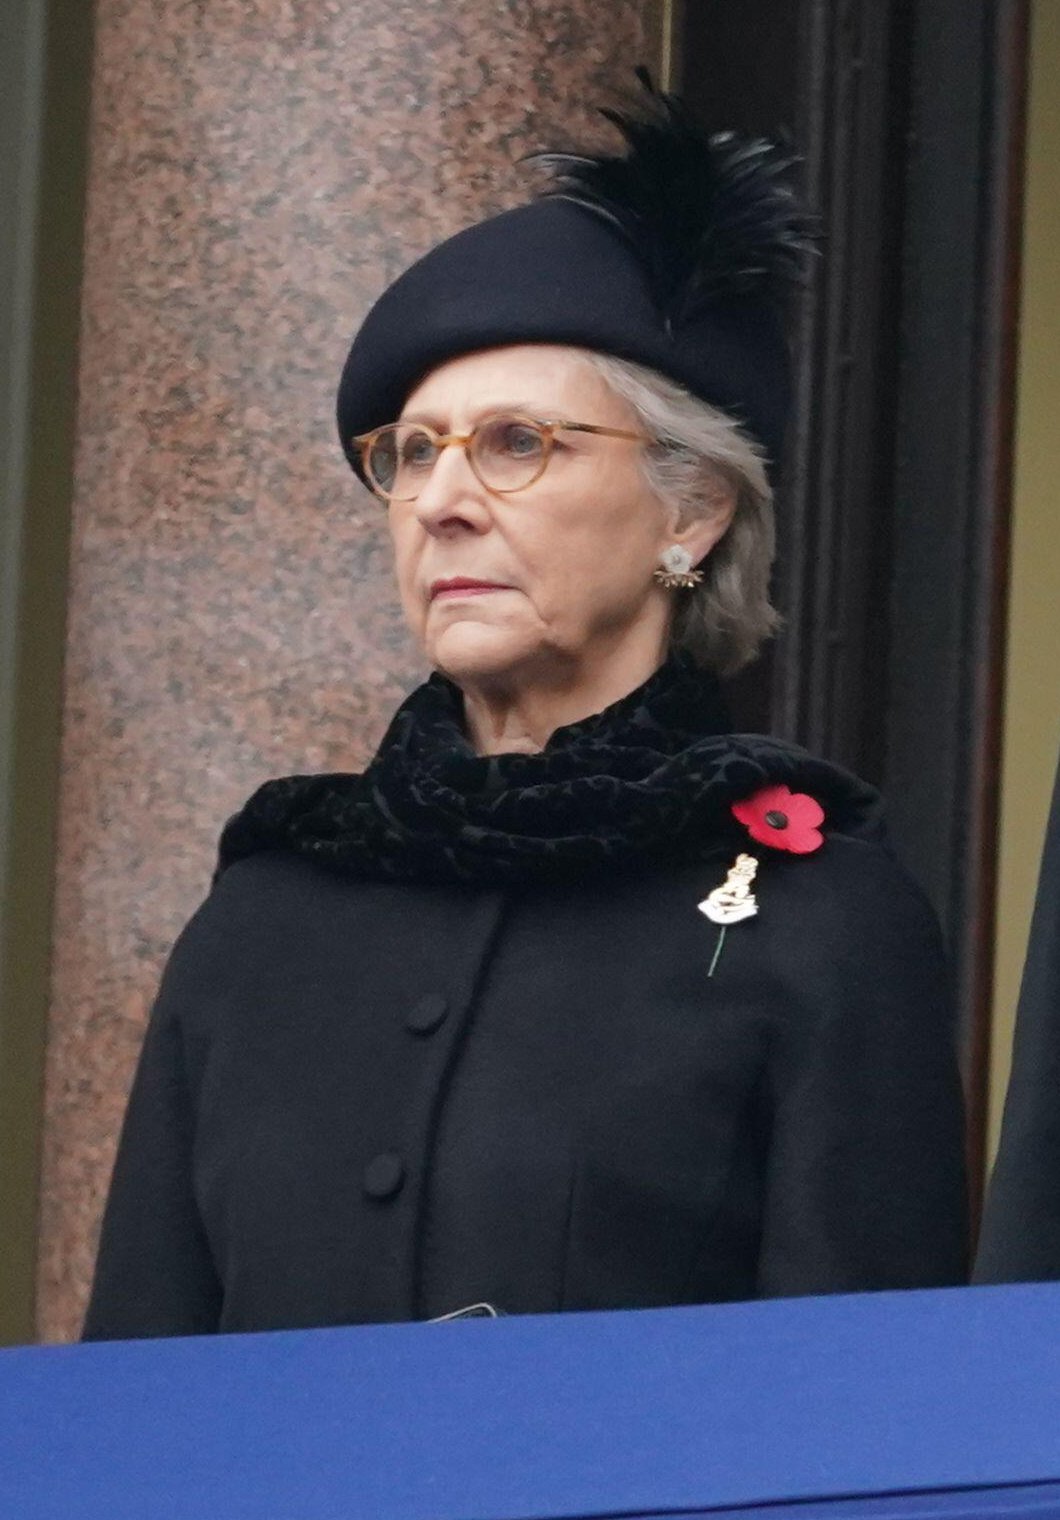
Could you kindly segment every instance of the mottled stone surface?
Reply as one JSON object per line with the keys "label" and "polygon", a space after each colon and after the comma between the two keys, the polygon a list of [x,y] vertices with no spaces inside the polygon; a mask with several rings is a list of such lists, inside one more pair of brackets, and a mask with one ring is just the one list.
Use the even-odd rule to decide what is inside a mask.
{"label": "mottled stone surface", "polygon": [[371,750],[392,707],[421,672],[397,613],[380,514],[346,469],[332,432],[333,391],[350,333],[374,295],[413,256],[458,227],[520,198],[519,154],[587,127],[590,103],[627,84],[634,62],[655,63],[657,6],[649,0],[420,0],[149,0],[98,0],[80,383],[79,437],[67,664],[53,1004],[47,1079],[39,1299],[40,1334],[51,1341],[77,1335],[118,1127],[147,1012],[169,944],[207,887],[218,826],[262,778],[291,770],[355,768]]}

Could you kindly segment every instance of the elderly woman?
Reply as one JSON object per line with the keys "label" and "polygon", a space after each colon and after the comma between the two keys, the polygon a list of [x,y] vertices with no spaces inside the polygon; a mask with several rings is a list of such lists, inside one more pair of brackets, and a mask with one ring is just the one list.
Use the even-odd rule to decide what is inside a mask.
{"label": "elderly woman", "polygon": [[367,771],[269,782],[225,830],[214,888],[174,950],[149,1027],[116,1164],[85,1335],[118,1337],[441,1317],[479,1306],[505,1313],[656,1305],[959,1282],[965,1269],[961,1112],[938,931],[926,903],[883,842],[875,792],[824,762],[766,737],[731,736],[716,678],[749,660],[775,623],[767,595],[774,529],[767,463],[777,452],[788,390],[776,291],[805,241],[780,158],[764,144],[701,136],[672,99],[650,95],[642,115],[610,115],[628,139],[622,157],[551,157],[551,192],[442,243],[384,293],[353,344],[339,394],[339,424],[349,461],[386,506],[404,614],[435,673],[400,709]]}

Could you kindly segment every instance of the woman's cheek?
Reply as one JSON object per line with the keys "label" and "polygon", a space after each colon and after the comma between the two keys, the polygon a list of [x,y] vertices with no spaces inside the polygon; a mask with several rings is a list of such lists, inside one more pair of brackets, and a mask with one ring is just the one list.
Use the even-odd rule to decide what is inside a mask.
{"label": "woman's cheek", "polygon": [[410,629],[417,637],[422,638],[426,610],[418,588],[416,558],[409,546],[403,544],[400,535],[394,533],[393,538],[394,571],[397,588],[405,619]]}

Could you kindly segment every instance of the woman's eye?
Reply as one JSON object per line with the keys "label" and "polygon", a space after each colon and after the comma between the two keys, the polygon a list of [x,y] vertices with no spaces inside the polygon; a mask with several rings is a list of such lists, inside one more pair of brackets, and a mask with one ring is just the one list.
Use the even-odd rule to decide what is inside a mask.
{"label": "woman's eye", "polygon": [[413,433],[402,442],[401,459],[403,466],[410,468],[427,468],[433,463],[437,451],[429,435],[422,433]]}
{"label": "woman's eye", "polygon": [[539,432],[535,429],[520,423],[504,424],[500,441],[503,451],[514,457],[524,458],[533,457],[540,453],[543,441]]}

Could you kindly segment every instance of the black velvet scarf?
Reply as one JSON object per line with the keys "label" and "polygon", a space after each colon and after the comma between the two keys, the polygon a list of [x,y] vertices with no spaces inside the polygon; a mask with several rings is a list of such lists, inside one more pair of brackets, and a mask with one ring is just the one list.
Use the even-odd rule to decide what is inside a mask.
{"label": "black velvet scarf", "polygon": [[645,685],[599,714],[557,730],[541,754],[475,755],[464,734],[462,695],[451,682],[436,674],[410,696],[396,714],[374,759],[363,773],[294,776],[265,783],[223,830],[218,871],[261,849],[293,851],[357,878],[510,884],[578,879],[601,870],[640,870],[702,859],[747,843],[747,834],[730,814],[730,805],[767,784],[783,783],[814,795],[826,810],[825,831],[875,835],[879,830],[878,794],[857,778],[780,741],[757,735],[731,735],[716,681],[682,656],[669,660]]}

